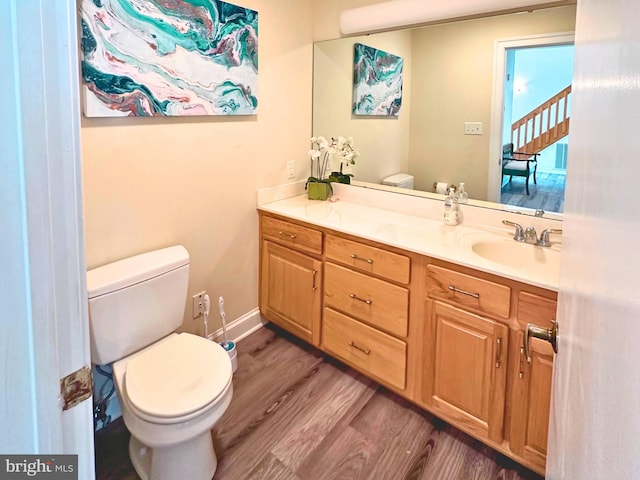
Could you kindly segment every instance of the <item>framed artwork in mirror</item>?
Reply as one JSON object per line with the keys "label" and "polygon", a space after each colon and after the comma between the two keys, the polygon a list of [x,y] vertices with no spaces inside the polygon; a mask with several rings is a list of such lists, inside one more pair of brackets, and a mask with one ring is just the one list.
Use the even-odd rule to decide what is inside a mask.
{"label": "framed artwork in mirror", "polygon": [[354,43],[354,50],[353,103],[352,114],[357,115],[398,117],[402,103],[403,67],[403,58],[381,50],[359,43]]}

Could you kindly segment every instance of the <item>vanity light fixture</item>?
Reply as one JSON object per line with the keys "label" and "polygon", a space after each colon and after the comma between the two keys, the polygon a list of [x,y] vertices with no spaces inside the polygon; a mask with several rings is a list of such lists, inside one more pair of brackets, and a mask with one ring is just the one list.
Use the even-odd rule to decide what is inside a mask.
{"label": "vanity light fixture", "polygon": [[556,0],[393,0],[351,9],[343,11],[340,16],[340,31],[346,35],[386,30],[399,27],[413,26],[447,19],[476,16],[488,13],[502,12],[509,13],[576,3],[575,0],[560,1]]}

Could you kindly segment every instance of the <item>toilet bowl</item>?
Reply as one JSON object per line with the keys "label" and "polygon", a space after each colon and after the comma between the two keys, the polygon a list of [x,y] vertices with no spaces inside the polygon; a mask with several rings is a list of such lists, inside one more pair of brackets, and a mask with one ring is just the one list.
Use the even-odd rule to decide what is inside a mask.
{"label": "toilet bowl", "polygon": [[125,424],[131,434],[129,453],[133,466],[142,480],[210,480],[215,473],[217,462],[210,430],[229,406],[233,394],[231,358],[219,344],[189,333],[173,333],[181,324],[186,301],[189,259],[185,248],[177,246],[125,259],[87,272],[92,363],[98,364],[113,363],[114,381]]}
{"label": "toilet bowl", "polygon": [[172,334],[151,346],[115,363],[113,367],[115,384],[121,404],[124,421],[132,435],[129,450],[131,460],[141,479],[212,478],[217,464],[210,431],[229,405],[233,394],[231,362],[225,350],[216,343],[191,334]]}

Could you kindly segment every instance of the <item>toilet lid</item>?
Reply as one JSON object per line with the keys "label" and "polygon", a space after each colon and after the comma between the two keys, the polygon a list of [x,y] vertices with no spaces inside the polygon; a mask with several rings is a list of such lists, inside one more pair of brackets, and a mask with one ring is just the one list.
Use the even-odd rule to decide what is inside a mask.
{"label": "toilet lid", "polygon": [[134,407],[147,414],[159,417],[178,417],[197,411],[212,402],[222,393],[229,382],[232,374],[231,361],[226,351],[218,344],[195,335],[183,333],[175,335],[137,355],[127,363],[125,377],[125,386],[128,398]]}

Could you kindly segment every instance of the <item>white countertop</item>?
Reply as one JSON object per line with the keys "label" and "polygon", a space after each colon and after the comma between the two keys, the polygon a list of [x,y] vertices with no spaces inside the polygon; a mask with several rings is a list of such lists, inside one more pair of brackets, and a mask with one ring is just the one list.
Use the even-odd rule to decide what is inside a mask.
{"label": "white countertop", "polygon": [[[448,226],[441,221],[365,205],[344,199],[336,202],[308,200],[305,194],[260,205],[261,210],[366,239],[497,275],[554,291],[558,291],[560,256],[560,243],[555,243],[548,249],[513,241],[513,228],[467,224]],[[490,250],[489,254],[482,254],[482,248]]]}

